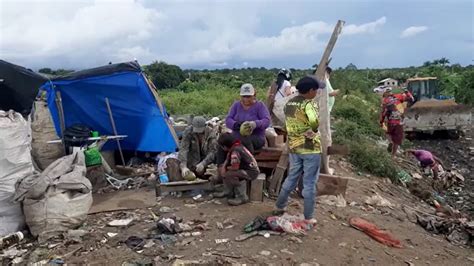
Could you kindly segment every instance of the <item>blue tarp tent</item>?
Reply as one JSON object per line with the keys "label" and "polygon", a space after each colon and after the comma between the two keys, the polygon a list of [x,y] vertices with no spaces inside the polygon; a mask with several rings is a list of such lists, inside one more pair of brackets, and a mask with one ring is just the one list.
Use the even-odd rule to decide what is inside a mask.
{"label": "blue tarp tent", "polygon": [[[174,130],[169,121],[166,111],[157,94],[150,86],[152,86],[144,75],[138,63],[134,62],[114,64],[87,70],[76,72],[50,80],[40,88],[46,91],[48,104],[57,133],[61,137],[60,121],[55,100],[57,90],[61,95],[66,128],[75,124],[84,124],[97,131],[102,135],[114,135],[111,124],[105,98],[109,99],[118,134],[129,136],[120,142],[124,150],[159,152],[174,152],[177,147],[177,139]],[[114,147],[110,141],[108,148]]]}

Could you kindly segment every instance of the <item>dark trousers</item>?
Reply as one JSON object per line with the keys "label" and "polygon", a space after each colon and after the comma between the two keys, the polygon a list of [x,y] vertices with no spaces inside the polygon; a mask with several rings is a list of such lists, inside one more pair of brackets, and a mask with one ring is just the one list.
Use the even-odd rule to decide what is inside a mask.
{"label": "dark trousers", "polygon": [[[259,137],[260,136],[250,135],[251,136],[241,137],[240,139],[241,143],[253,154],[255,154],[255,151],[260,150],[265,144],[265,140]],[[227,156],[227,152],[222,149],[222,147],[218,146],[216,157],[216,163],[218,166],[223,164],[225,161]]]}

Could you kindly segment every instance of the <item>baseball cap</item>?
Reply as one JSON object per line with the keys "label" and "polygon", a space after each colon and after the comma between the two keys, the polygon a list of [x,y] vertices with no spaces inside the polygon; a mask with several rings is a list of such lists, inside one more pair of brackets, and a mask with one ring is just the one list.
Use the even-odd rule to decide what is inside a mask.
{"label": "baseball cap", "polygon": [[324,89],[326,86],[325,82],[317,80],[314,76],[306,76],[302,78],[297,82],[296,87],[299,92],[303,92],[303,93],[307,92],[311,89]]}
{"label": "baseball cap", "polygon": [[252,84],[248,83],[244,84],[243,84],[240,89],[240,96],[254,96],[255,94],[255,90]]}
{"label": "baseball cap", "polygon": [[201,116],[196,116],[198,117],[194,117],[192,121],[193,133],[202,133],[205,131],[206,125],[206,120],[205,118]]}

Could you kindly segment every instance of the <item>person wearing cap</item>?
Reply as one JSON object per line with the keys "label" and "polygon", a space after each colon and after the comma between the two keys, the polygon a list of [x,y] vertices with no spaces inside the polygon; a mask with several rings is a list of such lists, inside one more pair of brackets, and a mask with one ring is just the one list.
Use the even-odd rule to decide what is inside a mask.
{"label": "person wearing cap", "polygon": [[183,133],[178,155],[180,162],[181,174],[186,179],[193,179],[193,174],[201,177],[203,176],[208,165],[214,161],[217,148],[217,132],[212,128],[207,126],[205,117],[198,116],[193,118],[191,125],[186,128]]}
{"label": "person wearing cap", "polygon": [[[270,115],[266,106],[263,102],[256,100],[256,92],[252,84],[247,83],[242,85],[240,91],[240,101],[234,102],[230,109],[226,118],[226,126],[233,131],[233,135],[252,153],[262,148],[265,144],[265,130],[270,126]],[[226,158],[220,158],[221,160],[217,163],[222,163]]]}
{"label": "person wearing cap", "polygon": [[298,95],[288,101],[285,107],[286,123],[286,127],[288,134],[288,141],[290,166],[287,178],[284,182],[277,200],[275,213],[279,214],[284,212],[287,206],[290,193],[297,187],[299,178],[303,173],[303,189],[302,194],[304,198],[304,218],[308,225],[314,225],[316,221],[314,217],[316,186],[319,175],[321,155],[321,142],[320,135],[318,131],[319,124],[318,107],[314,99],[316,97],[318,89],[324,89],[326,84],[312,76],[307,76],[300,79],[297,84]]}

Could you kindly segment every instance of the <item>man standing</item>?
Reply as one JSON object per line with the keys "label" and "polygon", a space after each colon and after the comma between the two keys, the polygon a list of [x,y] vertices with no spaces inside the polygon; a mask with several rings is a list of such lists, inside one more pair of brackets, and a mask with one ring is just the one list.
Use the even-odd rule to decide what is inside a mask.
{"label": "man standing", "polygon": [[325,78],[326,88],[328,92],[328,109],[330,114],[332,110],[335,103],[335,97],[339,94],[339,90],[334,90],[330,82],[330,77],[332,72],[332,68],[328,66],[327,68],[326,66]]}
{"label": "man standing", "polygon": [[321,144],[320,135],[318,131],[319,122],[318,113],[318,106],[313,100],[317,94],[317,90],[325,87],[324,83],[311,76],[306,76],[298,81],[296,87],[299,93],[285,105],[286,127],[288,134],[288,138],[290,167],[288,175],[282,186],[279,196],[276,202],[276,213],[283,213],[288,203],[288,198],[290,194],[297,186],[299,177],[303,172],[303,189],[302,194],[304,198],[304,218],[307,223],[313,225],[316,221],[313,217],[314,213],[316,190],[316,184],[319,177],[321,154]]}
{"label": "man standing", "polygon": [[194,179],[193,176],[203,176],[208,165],[214,161],[217,148],[217,131],[207,126],[205,118],[201,116],[197,116],[192,120],[192,125],[187,127],[183,133],[179,151],[178,158],[181,162],[180,167],[182,176],[186,179]]}

